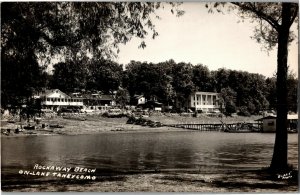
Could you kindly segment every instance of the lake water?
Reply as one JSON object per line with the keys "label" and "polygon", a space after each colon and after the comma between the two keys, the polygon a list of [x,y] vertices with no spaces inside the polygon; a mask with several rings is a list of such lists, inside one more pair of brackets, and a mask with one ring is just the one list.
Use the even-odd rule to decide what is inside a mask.
{"label": "lake water", "polygon": [[[251,170],[269,166],[272,157],[275,134],[259,133],[235,133],[184,131],[180,132],[162,132],[156,133],[152,132],[118,133],[106,133],[94,135],[82,135],[70,136],[60,135],[56,136],[2,137],[2,179],[9,178],[16,178],[20,169],[32,169],[35,164],[74,167],[78,166],[89,168],[96,168],[97,172],[101,174],[136,171],[139,172],[145,172],[153,170],[168,171],[181,171],[198,170],[203,173],[216,173],[223,170],[241,169]],[[298,134],[289,134],[289,163],[298,168]]]}

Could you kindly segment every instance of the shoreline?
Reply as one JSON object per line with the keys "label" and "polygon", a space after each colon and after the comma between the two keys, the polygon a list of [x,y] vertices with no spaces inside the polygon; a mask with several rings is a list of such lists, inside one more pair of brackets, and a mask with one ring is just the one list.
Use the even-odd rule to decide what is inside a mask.
{"label": "shoreline", "polygon": [[[76,115],[86,119],[87,120],[80,120],[66,119],[60,116],[49,118],[42,118],[39,124],[34,124],[38,126],[37,130],[25,130],[25,128],[22,132],[16,133],[13,131],[18,128],[19,128],[21,124],[23,125],[27,124],[24,122],[8,123],[8,121],[1,120],[1,133],[2,137],[13,137],[36,136],[70,135],[84,135],[91,134],[114,133],[130,133],[137,132],[135,133],[152,132],[169,132],[190,131],[194,131],[186,129],[175,127],[166,126],[158,127],[152,127],[133,124],[126,124],[128,117],[116,118],[109,118],[103,117],[99,115]],[[233,122],[253,122],[259,116],[249,117],[230,117],[226,118],[210,117],[203,115],[197,118],[193,117],[178,116],[164,115],[153,115],[155,116],[146,117],[144,118],[152,121],[156,121],[168,125],[172,124],[185,123],[208,123],[219,124],[222,120],[228,123]],[[42,128],[42,124],[49,125],[51,124],[63,126],[63,128],[49,128],[51,127]],[[6,129],[11,129],[9,133],[5,132]],[[29,123],[33,124],[33,122]]]}
{"label": "shoreline", "polygon": [[[108,134],[119,133],[133,133],[154,132],[152,133],[159,132],[169,132],[188,131],[185,129],[165,126],[161,127],[152,127],[130,124],[126,124],[127,118],[111,118],[111,119],[100,117],[96,120],[77,121],[73,120],[65,119],[58,117],[50,119],[43,119],[41,123],[63,124],[65,126],[62,128],[39,128],[35,130],[25,130],[25,128],[22,132],[16,133],[12,131],[20,125],[13,124],[5,125],[1,127],[2,132],[1,134],[2,137],[15,137],[38,136],[45,136],[68,135],[72,136],[76,135],[84,135],[110,133]],[[11,131],[8,135],[3,133],[4,129],[11,129]],[[88,125],[88,123],[92,123],[94,125]],[[74,129],[73,127],[78,127]]]}

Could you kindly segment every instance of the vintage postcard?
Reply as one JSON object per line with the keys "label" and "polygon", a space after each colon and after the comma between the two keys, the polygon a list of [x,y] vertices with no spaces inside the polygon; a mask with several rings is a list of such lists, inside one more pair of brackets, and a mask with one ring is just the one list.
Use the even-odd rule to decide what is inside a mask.
{"label": "vintage postcard", "polygon": [[298,36],[299,14],[298,2],[101,2],[96,1],[88,2],[22,2],[1,2],[1,191],[6,192],[130,192],[249,193],[273,193],[298,192],[298,108],[297,104],[298,78]]}

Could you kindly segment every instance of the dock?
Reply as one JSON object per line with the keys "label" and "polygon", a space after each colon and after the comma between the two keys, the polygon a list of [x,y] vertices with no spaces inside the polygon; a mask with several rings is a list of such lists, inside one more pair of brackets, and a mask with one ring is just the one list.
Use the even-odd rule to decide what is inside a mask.
{"label": "dock", "polygon": [[232,131],[247,130],[251,131],[252,130],[257,132],[261,128],[259,123],[232,123],[228,124],[221,122],[222,123],[208,124],[169,124],[164,126],[166,126],[178,128],[182,128],[186,129],[202,131]]}

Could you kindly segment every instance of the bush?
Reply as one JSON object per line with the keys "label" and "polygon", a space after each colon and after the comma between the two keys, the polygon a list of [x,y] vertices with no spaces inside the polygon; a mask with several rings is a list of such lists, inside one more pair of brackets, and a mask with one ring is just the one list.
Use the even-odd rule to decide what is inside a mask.
{"label": "bush", "polygon": [[229,115],[231,116],[231,114],[236,112],[236,107],[234,103],[230,103],[232,104],[227,104],[225,108],[226,111],[225,112]]}
{"label": "bush", "polygon": [[242,106],[241,108],[240,106],[239,112],[237,114],[240,116],[251,116],[251,115],[246,106]]}

